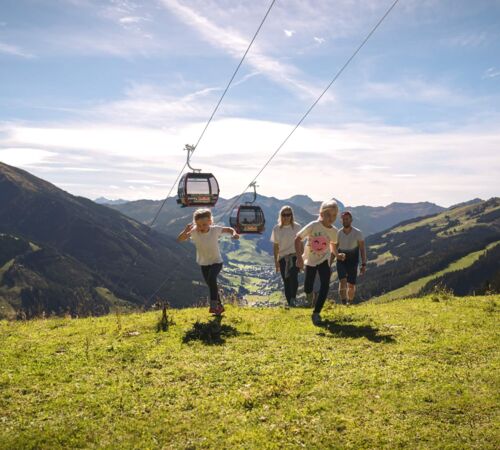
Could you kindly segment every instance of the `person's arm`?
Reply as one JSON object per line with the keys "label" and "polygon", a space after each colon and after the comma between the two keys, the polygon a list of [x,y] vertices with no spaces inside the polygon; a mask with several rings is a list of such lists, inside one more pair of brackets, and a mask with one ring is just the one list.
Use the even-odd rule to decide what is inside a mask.
{"label": "person's arm", "polygon": [[222,233],[224,233],[231,234],[233,239],[239,239],[240,236],[239,235],[234,228],[230,227],[222,227]]}
{"label": "person's arm", "polygon": [[190,224],[187,224],[184,230],[178,235],[177,240],[179,242],[185,241],[188,240],[194,227],[193,223],[188,223]]}
{"label": "person's arm", "polygon": [[336,258],[338,258],[339,254],[338,255],[337,245],[335,242],[331,241],[330,242],[331,253],[330,258],[329,265],[331,266]]}
{"label": "person's arm", "polygon": [[361,275],[364,275],[366,271],[366,265],[367,261],[366,248],[364,240],[359,240],[358,243],[361,255],[361,260],[362,262],[360,272]]}
{"label": "person's arm", "polygon": [[297,261],[296,259],[296,264],[299,269],[303,269],[304,267],[304,263],[302,255],[303,253],[303,247],[302,238],[298,234],[295,239],[295,247],[296,255]]}
{"label": "person's arm", "polygon": [[273,247],[274,259],[276,271],[276,273],[279,273],[280,271],[279,258],[279,244],[275,243],[274,242]]}
{"label": "person's arm", "polygon": [[303,269],[304,267],[303,255],[304,251],[303,239],[309,235],[314,222],[311,222],[299,231],[296,236],[294,244],[295,244],[296,258],[296,264],[299,269]]}

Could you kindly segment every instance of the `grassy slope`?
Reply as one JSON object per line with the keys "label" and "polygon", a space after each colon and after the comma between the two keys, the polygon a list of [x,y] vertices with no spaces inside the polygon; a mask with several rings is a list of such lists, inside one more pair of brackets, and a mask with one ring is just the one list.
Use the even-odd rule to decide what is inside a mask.
{"label": "grassy slope", "polygon": [[393,300],[417,295],[424,286],[430,281],[450,272],[461,270],[471,266],[473,264],[488,250],[500,244],[500,240],[488,245],[485,249],[473,252],[455,261],[442,270],[425,277],[416,280],[400,288],[396,289],[378,297],[374,297],[372,301],[379,302],[389,301]]}
{"label": "grassy slope", "polygon": [[429,298],[399,301],[381,305],[365,304],[353,308],[337,307],[325,311],[326,327],[317,329],[309,321],[310,310],[254,309],[230,308],[219,329],[203,308],[173,311],[174,323],[167,332],[156,333],[157,313],[82,319],[53,319],[19,323],[0,322],[0,447],[49,449],[82,447],[93,448],[364,448],[495,448],[498,443],[499,360],[498,355],[498,297],[450,299],[434,302]]}

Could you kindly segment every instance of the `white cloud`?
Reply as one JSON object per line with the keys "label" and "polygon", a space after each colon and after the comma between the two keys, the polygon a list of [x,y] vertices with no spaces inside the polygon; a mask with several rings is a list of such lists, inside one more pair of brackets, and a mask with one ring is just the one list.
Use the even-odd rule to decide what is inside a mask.
{"label": "white cloud", "polygon": [[5,54],[25,58],[32,58],[35,56],[25,51],[21,48],[15,45],[8,44],[6,43],[0,42],[0,55],[1,53]]}
{"label": "white cloud", "polygon": [[441,103],[445,102],[449,105],[452,104],[463,103],[465,99],[463,94],[454,90],[447,85],[436,82],[418,78],[412,79],[403,79],[393,82],[383,82],[369,81],[360,86],[359,95],[362,98],[393,99],[401,101],[410,101],[432,103]]}
{"label": "white cloud", "polygon": [[284,33],[288,38],[292,37],[295,33],[295,31],[294,30],[290,30],[284,29]]}
{"label": "white cloud", "polygon": [[314,41],[319,44],[321,45],[322,44],[325,42],[325,39],[321,37],[315,37],[317,36],[313,37]]}
{"label": "white cloud", "polygon": [[6,148],[2,149],[0,146],[0,161],[10,165],[27,167],[39,163],[57,155],[57,153],[35,148],[15,147],[17,148]]}
{"label": "white cloud", "polygon": [[486,70],[483,76],[483,78],[495,78],[500,76],[500,70],[493,67],[490,67],[490,68]]}
{"label": "white cloud", "polygon": [[480,32],[472,32],[462,33],[445,40],[445,43],[452,46],[456,46],[464,48],[475,48],[484,45],[490,38],[487,32],[482,31]]}
{"label": "white cloud", "polygon": [[[334,196],[349,204],[379,204],[392,201],[416,201],[427,200],[447,205],[470,198],[498,195],[497,182],[500,165],[497,151],[500,144],[500,126],[454,130],[437,133],[425,133],[402,127],[354,123],[348,125],[326,128],[311,126],[300,128],[259,178],[260,193],[282,198],[299,193],[320,199]],[[130,199],[145,198],[162,198],[168,191],[185,159],[183,145],[191,140],[195,124],[180,125],[174,133],[143,127],[121,129],[103,124],[99,127],[72,126],[47,128],[9,125],[4,127],[5,143],[49,152],[50,156],[34,164],[30,159],[30,170],[57,184],[80,183],[71,192],[94,198],[106,193],[110,184],[117,186],[116,196]],[[215,120],[201,150],[194,154],[193,165],[217,174],[224,198],[241,192],[291,129],[290,124],[234,118]],[[68,167],[100,167],[104,173],[72,172],[66,176],[60,169],[66,161]],[[75,166],[71,154],[85,154],[88,159]]]}
{"label": "white cloud", "polygon": [[[249,42],[248,38],[243,38],[239,33],[229,28],[220,27],[209,19],[193,9],[181,4],[176,0],[162,0],[162,3],[181,20],[190,26],[212,45],[227,52],[233,57],[237,59],[241,58],[248,46]],[[303,80],[304,76],[295,66],[287,64],[265,54],[260,48],[259,43],[255,43],[246,58],[246,63],[271,79],[307,98],[316,97],[319,93],[318,87],[310,85]]]}
{"label": "white cloud", "polygon": [[132,16],[125,16],[127,17],[123,17],[119,18],[119,22],[123,24],[130,24],[139,23],[145,20],[147,20],[146,19],[142,17]]}

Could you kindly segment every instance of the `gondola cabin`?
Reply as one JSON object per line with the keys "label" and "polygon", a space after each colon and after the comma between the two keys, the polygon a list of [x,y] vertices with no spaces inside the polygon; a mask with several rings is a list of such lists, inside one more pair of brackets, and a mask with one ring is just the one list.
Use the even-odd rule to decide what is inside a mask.
{"label": "gondola cabin", "polygon": [[219,195],[219,186],[217,180],[211,173],[190,172],[183,175],[179,181],[178,190],[178,196],[177,203],[183,207],[211,207],[216,205]]}
{"label": "gondola cabin", "polygon": [[242,204],[233,209],[230,216],[230,226],[234,228],[240,234],[249,233],[260,234],[264,232],[265,226],[265,220],[264,213],[261,207],[253,204]]}

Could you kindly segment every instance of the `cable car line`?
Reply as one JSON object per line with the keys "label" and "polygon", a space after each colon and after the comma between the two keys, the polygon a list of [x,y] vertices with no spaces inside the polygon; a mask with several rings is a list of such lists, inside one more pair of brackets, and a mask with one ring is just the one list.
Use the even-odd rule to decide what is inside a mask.
{"label": "cable car line", "polygon": [[235,200],[222,216],[223,219],[227,214],[233,210],[238,202],[245,193],[248,188],[252,186],[256,181],[259,176],[271,162],[294,133],[308,116],[310,113],[340,76],[364,46],[394,8],[399,1],[400,0],[395,0],[385,13],[367,35],[361,43],[344,64],[337,72],[333,78],[319,96],[308,109],[298,122],[270,157],[252,180]]}
{"label": "cable car line", "polygon": [[[256,31],[253,36],[224,90],[220,98],[210,116],[190,154],[188,152],[188,158],[182,167],[168,193],[162,202],[152,221],[148,224],[151,229],[155,224],[174,188],[177,184],[182,174],[188,165],[189,161],[189,158],[199,145],[222,102],[244,61],[273,7],[277,0],[272,0]],[[131,266],[136,265],[138,255],[137,253],[133,260],[122,273],[117,285],[119,286],[129,271]]]}
{"label": "cable car line", "polygon": [[[193,148],[191,155],[197,148],[204,136],[208,128],[220,106],[224,98],[236,76],[244,61],[259,33],[274,5],[277,0],[272,0],[267,10],[242,57],[227,84],[220,98],[210,116],[197,141]],[[148,225],[151,227],[154,225],[173,190],[188,164],[186,161],[178,175],[167,196],[162,203],[152,222]]]}

